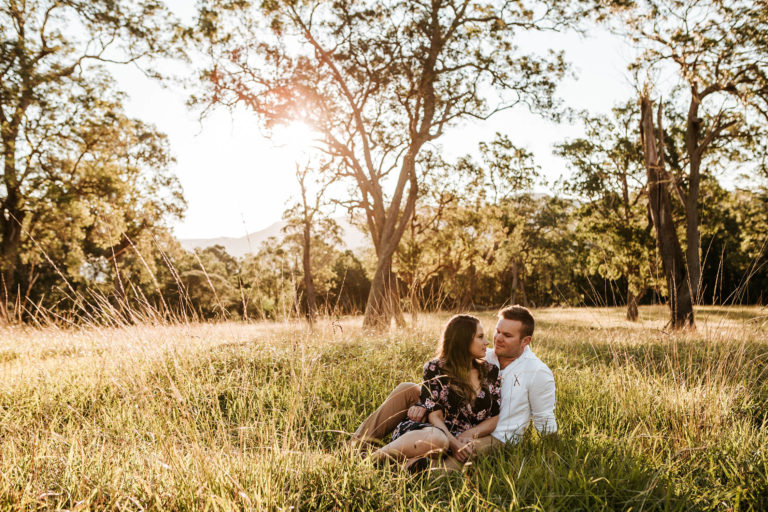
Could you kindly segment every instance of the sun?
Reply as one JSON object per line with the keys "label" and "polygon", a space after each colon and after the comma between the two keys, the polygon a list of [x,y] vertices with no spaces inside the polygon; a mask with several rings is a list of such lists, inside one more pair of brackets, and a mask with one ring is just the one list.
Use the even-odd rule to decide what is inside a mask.
{"label": "sun", "polygon": [[312,152],[317,145],[320,138],[320,134],[314,130],[308,124],[301,121],[293,121],[289,123],[275,127],[272,134],[272,143],[277,147],[297,156],[306,155]]}

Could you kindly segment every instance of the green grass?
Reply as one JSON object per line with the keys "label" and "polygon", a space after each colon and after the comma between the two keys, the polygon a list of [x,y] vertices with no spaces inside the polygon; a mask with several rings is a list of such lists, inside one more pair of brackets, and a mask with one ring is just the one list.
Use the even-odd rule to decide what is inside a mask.
{"label": "green grass", "polygon": [[[696,332],[675,334],[664,331],[664,308],[641,308],[641,323],[626,323],[621,309],[551,309],[535,311],[538,323],[533,349],[554,370],[558,388],[558,437],[543,438],[531,433],[523,442],[478,461],[464,473],[437,479],[411,477],[395,468],[380,470],[344,447],[348,434],[402,380],[418,380],[423,362],[431,356],[445,315],[422,316],[416,328],[375,336],[361,332],[361,318],[319,324],[313,332],[300,324],[281,323],[168,325],[76,330],[0,328],[0,508],[9,509],[346,510],[753,510],[768,509],[768,338],[765,308],[699,308]],[[494,318],[484,315],[485,328],[492,329]]]}

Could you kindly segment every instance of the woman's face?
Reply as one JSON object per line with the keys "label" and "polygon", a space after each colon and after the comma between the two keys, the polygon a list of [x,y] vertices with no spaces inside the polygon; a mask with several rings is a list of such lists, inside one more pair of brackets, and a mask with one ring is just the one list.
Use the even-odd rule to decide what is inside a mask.
{"label": "woman's face", "polygon": [[470,345],[469,349],[471,354],[473,358],[484,358],[486,354],[486,349],[490,343],[485,338],[482,325],[479,322],[473,339]]}

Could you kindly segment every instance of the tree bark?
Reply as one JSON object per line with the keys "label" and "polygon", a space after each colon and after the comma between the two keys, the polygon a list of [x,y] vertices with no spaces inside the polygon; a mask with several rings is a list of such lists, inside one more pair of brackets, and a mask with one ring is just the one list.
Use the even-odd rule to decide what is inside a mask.
{"label": "tree bark", "polygon": [[459,311],[467,311],[472,306],[473,300],[475,294],[476,282],[476,277],[477,271],[475,265],[471,264],[468,270],[469,277],[469,281],[465,287],[461,299],[459,306]]}
{"label": "tree bark", "polygon": [[701,120],[698,116],[698,109],[700,102],[696,88],[692,87],[692,94],[686,124],[686,147],[689,158],[689,183],[685,206],[686,214],[686,256],[691,293],[694,303],[699,304],[702,295],[701,284],[701,266],[699,228],[698,201],[700,190],[700,169],[702,157],[702,148],[698,145],[701,133]]}
{"label": "tree bark", "polygon": [[701,250],[699,236],[699,188],[701,180],[701,161],[703,148],[699,144],[701,133],[701,120],[699,116],[699,108],[700,100],[696,86],[691,86],[691,102],[688,108],[688,116],[686,120],[685,139],[685,144],[688,155],[688,194],[685,205],[685,237],[687,245],[685,254],[688,265],[688,278],[690,282],[693,300],[697,305],[702,297],[701,282]]}
{"label": "tree bark", "polygon": [[[374,243],[377,253],[377,267],[372,281],[364,316],[363,327],[370,330],[382,330],[388,328],[393,317],[399,327],[403,327],[405,322],[400,303],[400,297],[396,274],[392,270],[393,255],[414,212],[418,189],[415,166],[416,156],[424,141],[420,140],[413,144],[404,157],[395,192],[386,213],[380,213],[375,223],[379,228],[376,232],[378,236]],[[400,208],[406,183],[410,184],[404,207]]]}
{"label": "tree bark", "polygon": [[510,299],[510,304],[517,304],[517,295],[518,289],[520,285],[519,274],[519,267],[516,260],[512,259],[512,281]]}
{"label": "tree bark", "polygon": [[395,282],[395,276],[391,269],[392,265],[392,254],[384,254],[378,258],[376,270],[372,281],[366,306],[363,325],[364,329],[381,330],[388,328],[393,317],[397,317],[395,308],[399,309],[399,297],[396,297],[397,287]]}
{"label": "tree bark", "polygon": [[685,261],[672,215],[671,205],[663,153],[663,132],[661,124],[661,105],[658,111],[658,126],[654,127],[653,112],[653,105],[646,93],[641,98],[641,137],[647,174],[648,196],[648,208],[656,232],[657,246],[660,253],[668,287],[670,312],[670,325],[676,329],[693,326],[694,318],[692,299],[686,271]]}
{"label": "tree bark", "polygon": [[303,261],[302,259],[305,289],[307,300],[307,310],[308,320],[311,326],[316,318],[316,293],[314,285],[311,267],[311,219],[305,218],[303,229]]}
{"label": "tree bark", "polygon": [[639,313],[637,301],[637,297],[633,294],[631,290],[628,290],[627,295],[627,309],[626,316],[627,320],[634,322],[638,320],[639,316]]}
{"label": "tree bark", "polygon": [[17,183],[15,163],[15,140],[10,141],[3,137],[5,143],[7,147],[4,155],[4,183],[6,190],[6,196],[0,205],[0,259],[0,267],[2,278],[2,289],[0,293],[3,308],[14,302],[13,295],[16,284],[16,273],[19,257],[19,252],[21,244],[22,224],[25,218]]}

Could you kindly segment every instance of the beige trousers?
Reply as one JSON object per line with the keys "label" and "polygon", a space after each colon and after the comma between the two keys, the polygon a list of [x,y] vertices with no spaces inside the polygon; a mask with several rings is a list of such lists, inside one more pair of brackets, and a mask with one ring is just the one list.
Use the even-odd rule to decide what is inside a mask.
{"label": "beige trousers", "polygon": [[386,435],[392,432],[397,425],[406,418],[408,409],[418,402],[420,394],[420,385],[413,383],[405,382],[398,385],[388,396],[378,409],[367,418],[363,422],[352,436],[351,441],[360,445],[371,444],[379,444]]}

